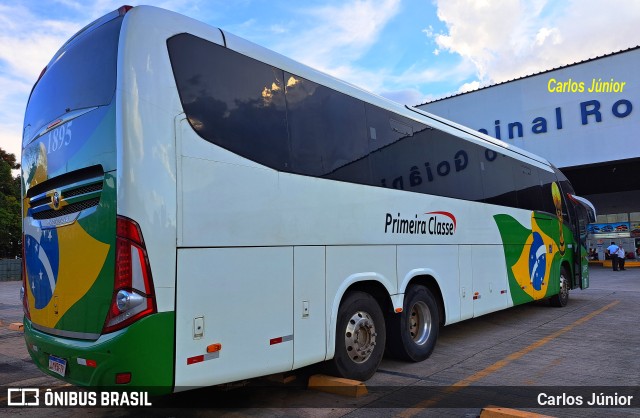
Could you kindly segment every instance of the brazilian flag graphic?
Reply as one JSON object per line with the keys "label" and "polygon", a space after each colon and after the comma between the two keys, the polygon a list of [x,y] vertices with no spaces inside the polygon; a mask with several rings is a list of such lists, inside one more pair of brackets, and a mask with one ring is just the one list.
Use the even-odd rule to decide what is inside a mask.
{"label": "brazilian flag graphic", "polygon": [[560,244],[561,240],[560,233],[563,227],[556,218],[544,213],[532,212],[529,226],[523,225],[514,218],[505,214],[494,215],[494,218],[499,230],[502,239],[511,295],[514,305],[520,304],[548,297],[556,293],[559,288],[559,278],[560,264],[564,251],[564,245]]}

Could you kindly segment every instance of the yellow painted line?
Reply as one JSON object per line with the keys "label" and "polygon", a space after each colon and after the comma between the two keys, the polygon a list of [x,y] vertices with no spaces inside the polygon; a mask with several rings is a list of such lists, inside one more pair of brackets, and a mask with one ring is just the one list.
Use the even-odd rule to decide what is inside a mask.
{"label": "yellow painted line", "polygon": [[412,417],[423,409],[435,406],[443,397],[454,393],[500,370],[512,362],[541,347],[563,334],[586,322],[605,311],[616,305],[621,301],[617,300],[583,317],[559,330],[504,358],[464,379],[463,379],[444,389],[444,394],[421,402],[397,415],[404,418]]}

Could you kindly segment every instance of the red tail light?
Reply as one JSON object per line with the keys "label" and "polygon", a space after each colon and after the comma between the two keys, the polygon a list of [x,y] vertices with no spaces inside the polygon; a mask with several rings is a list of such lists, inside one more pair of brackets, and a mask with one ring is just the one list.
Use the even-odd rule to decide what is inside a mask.
{"label": "red tail light", "polygon": [[40,75],[39,75],[37,80],[35,84],[37,84],[44,75],[48,68],[48,66],[45,66],[41,71]]}
{"label": "red tail light", "polygon": [[118,12],[120,16],[124,16],[127,12],[133,8],[133,6],[128,5],[124,5],[119,8],[118,7]]}
{"label": "red tail light", "polygon": [[116,230],[116,251],[114,286],[112,301],[102,333],[109,333],[128,326],[141,318],[151,314],[157,312],[152,279],[145,244],[138,224],[132,220],[118,215]]}
{"label": "red tail light", "polygon": [[117,373],[115,377],[115,383],[118,384],[129,384],[131,381],[132,374],[129,372],[125,372],[123,373]]}

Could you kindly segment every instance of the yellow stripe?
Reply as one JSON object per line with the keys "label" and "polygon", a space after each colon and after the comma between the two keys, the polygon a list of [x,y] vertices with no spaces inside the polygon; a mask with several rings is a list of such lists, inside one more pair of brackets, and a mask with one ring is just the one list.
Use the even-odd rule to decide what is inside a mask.
{"label": "yellow stripe", "polygon": [[439,396],[423,401],[397,415],[400,417],[411,417],[417,414],[422,409],[433,407],[445,397],[471,385],[473,383],[484,378],[508,365],[510,363],[520,358],[534,350],[543,346],[561,335],[586,322],[594,317],[618,304],[621,301],[615,301],[583,317],[571,324],[547,336],[516,352],[511,354],[503,359],[468,377],[457,382],[443,390],[443,394]]}

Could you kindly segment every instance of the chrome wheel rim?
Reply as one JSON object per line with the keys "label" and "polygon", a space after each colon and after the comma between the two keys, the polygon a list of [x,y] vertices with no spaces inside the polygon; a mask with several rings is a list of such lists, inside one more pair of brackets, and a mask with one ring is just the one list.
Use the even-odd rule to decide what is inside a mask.
{"label": "chrome wheel rim", "polygon": [[358,311],[349,320],[345,332],[345,346],[348,356],[356,363],[362,363],[368,360],[372,353],[376,344],[376,338],[377,336],[375,324],[368,312]]}
{"label": "chrome wheel rim", "polygon": [[408,322],[410,336],[417,345],[422,345],[426,343],[429,337],[432,327],[432,319],[430,311],[425,302],[419,301],[411,307],[411,309],[409,313]]}
{"label": "chrome wheel rim", "polygon": [[567,281],[564,276],[561,273],[560,278],[560,298],[565,301],[568,297],[569,290],[568,288]]}

